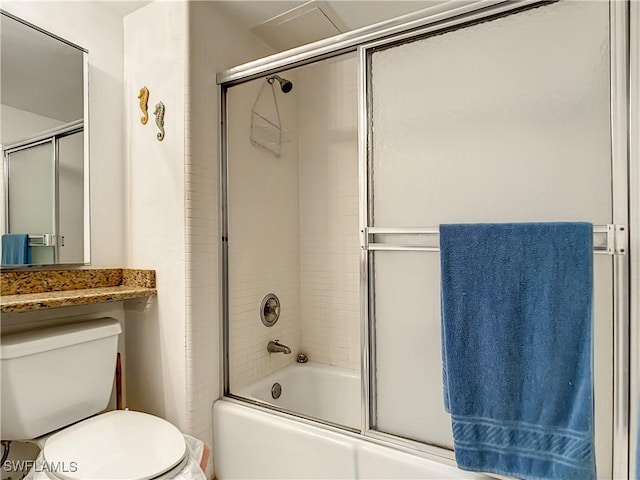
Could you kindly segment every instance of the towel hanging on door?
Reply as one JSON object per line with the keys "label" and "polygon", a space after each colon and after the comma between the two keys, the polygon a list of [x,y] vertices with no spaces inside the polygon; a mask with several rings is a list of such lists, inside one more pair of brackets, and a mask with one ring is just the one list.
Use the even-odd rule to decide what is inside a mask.
{"label": "towel hanging on door", "polygon": [[445,405],[452,419],[456,460],[461,469],[497,473],[528,479],[595,479],[593,423],[592,340],[593,266],[593,226],[587,223],[525,223],[519,224],[440,225],[443,370]]}
{"label": "towel hanging on door", "polygon": [[23,265],[30,264],[30,251],[28,234],[3,234],[1,240],[2,246],[1,261],[2,265]]}

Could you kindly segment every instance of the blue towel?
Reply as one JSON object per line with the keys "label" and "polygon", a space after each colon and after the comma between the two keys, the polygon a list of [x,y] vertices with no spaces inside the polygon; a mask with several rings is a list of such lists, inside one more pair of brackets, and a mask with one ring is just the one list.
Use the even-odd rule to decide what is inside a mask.
{"label": "blue towel", "polygon": [[2,234],[2,244],[1,265],[22,265],[30,263],[29,256],[29,242],[27,234]]}
{"label": "blue towel", "polygon": [[595,479],[593,423],[592,343],[593,227],[587,223],[524,223],[518,224],[440,225],[443,370],[445,405],[451,415],[456,459],[459,467],[466,470],[498,473],[526,479]]}

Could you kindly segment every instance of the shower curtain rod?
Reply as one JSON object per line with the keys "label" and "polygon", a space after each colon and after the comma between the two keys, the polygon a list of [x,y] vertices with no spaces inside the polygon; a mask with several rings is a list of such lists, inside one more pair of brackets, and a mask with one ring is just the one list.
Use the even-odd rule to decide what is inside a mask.
{"label": "shower curtain rod", "polygon": [[[409,251],[432,252],[440,252],[439,246],[413,245],[383,243],[370,241],[369,236],[373,235],[388,234],[439,235],[439,227],[367,227],[365,231],[365,243],[361,248],[371,251]],[[594,254],[617,255],[623,255],[626,253],[627,231],[626,225],[620,225],[608,224],[606,225],[593,225],[593,231],[594,235],[601,234],[606,234],[606,244],[594,245]]]}

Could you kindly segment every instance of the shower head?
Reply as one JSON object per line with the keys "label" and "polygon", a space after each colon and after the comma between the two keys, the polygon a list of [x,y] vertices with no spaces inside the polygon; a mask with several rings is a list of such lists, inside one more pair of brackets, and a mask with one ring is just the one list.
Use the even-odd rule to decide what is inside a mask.
{"label": "shower head", "polygon": [[267,78],[267,82],[268,80],[269,84],[273,84],[274,80],[277,80],[280,84],[281,91],[284,93],[289,93],[293,88],[293,84],[292,82],[281,77],[277,75],[273,75],[268,77]]}

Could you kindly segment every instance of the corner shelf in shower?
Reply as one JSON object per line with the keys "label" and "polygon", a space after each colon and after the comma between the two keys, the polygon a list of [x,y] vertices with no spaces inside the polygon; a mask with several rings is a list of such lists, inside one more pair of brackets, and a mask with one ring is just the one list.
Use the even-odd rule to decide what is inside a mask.
{"label": "corner shelf in shower", "polygon": [[0,272],[0,313],[14,313],[80,305],[84,305],[153,297],[157,296],[154,270],[112,269],[88,269],[84,270],[65,270],[10,272]]}
{"label": "corner shelf in shower", "polygon": [[250,141],[253,146],[262,148],[272,153],[276,158],[280,158],[282,151],[282,144],[284,140],[284,134],[280,117],[279,109],[273,82],[274,81],[267,78],[261,87],[252,107],[251,113],[250,136]]}

